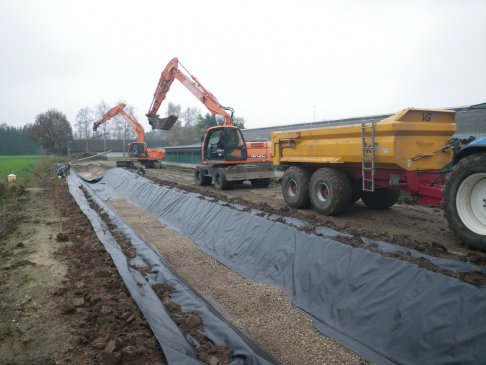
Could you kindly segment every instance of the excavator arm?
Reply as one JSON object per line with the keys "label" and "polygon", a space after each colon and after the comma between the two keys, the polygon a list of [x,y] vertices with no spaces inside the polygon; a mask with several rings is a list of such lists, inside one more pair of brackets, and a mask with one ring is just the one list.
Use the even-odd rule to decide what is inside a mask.
{"label": "excavator arm", "polygon": [[130,114],[124,111],[126,104],[120,103],[114,107],[107,112],[99,121],[95,122],[93,126],[93,130],[96,131],[99,126],[104,123],[111,119],[117,115],[121,115],[134,129],[137,135],[137,142],[141,143],[145,143],[145,136],[143,128],[137,120]]}
{"label": "excavator arm", "polygon": [[189,77],[178,68],[180,64],[177,58],[173,58],[167,65],[163,71],[160,78],[149,110],[146,115],[151,125],[154,129],[162,129],[167,130],[171,129],[177,119],[177,116],[170,116],[167,118],[161,118],[156,114],[167,94],[172,84],[175,79],[179,80],[188,90],[200,100],[213,115],[219,115],[223,117],[225,126],[233,126],[233,109],[229,107],[225,107],[220,104],[214,95],[203,86],[196,77],[187,72]]}

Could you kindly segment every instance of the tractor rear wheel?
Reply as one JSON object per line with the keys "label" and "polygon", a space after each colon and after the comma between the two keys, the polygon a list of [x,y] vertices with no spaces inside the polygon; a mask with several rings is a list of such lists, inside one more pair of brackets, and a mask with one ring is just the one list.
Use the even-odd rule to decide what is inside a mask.
{"label": "tractor rear wheel", "polygon": [[287,205],[293,208],[306,208],[310,206],[309,191],[309,184],[311,173],[309,170],[302,167],[292,166],[286,170],[282,178],[282,192]]}
{"label": "tractor rear wheel", "polygon": [[310,182],[309,194],[312,205],[319,212],[326,215],[336,215],[342,212],[350,206],[352,201],[352,189],[350,179],[342,172],[336,169],[330,168],[321,168],[312,175]]}
{"label": "tractor rear wheel", "polygon": [[444,190],[444,214],[451,228],[461,240],[460,244],[482,251],[486,251],[486,153],[476,153],[461,160],[456,164],[446,179]]}

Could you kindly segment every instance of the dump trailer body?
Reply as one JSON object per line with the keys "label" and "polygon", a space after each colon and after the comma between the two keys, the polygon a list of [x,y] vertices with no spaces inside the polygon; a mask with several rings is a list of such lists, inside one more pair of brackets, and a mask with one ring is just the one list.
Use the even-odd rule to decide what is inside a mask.
{"label": "dump trailer body", "polygon": [[[402,169],[406,171],[433,170],[441,169],[452,160],[452,149],[439,150],[452,138],[456,130],[456,125],[454,121],[455,112],[446,110],[406,109],[398,113],[378,122],[374,125],[374,142],[375,164],[376,168]],[[363,154],[363,136],[366,143],[370,143],[370,135],[367,125],[355,124],[353,125],[281,132],[272,133],[273,162],[275,166],[301,164],[314,166],[361,165]]]}

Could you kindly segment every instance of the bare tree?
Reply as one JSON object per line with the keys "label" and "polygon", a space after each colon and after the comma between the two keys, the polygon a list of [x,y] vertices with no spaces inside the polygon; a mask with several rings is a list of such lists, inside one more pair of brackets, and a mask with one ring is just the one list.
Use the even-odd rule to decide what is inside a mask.
{"label": "bare tree", "polygon": [[199,138],[194,127],[197,123],[200,112],[198,108],[192,107],[187,107],[184,111],[181,116],[183,120],[183,127],[181,131],[181,143],[185,145],[199,142]]}
{"label": "bare tree", "polygon": [[[94,107],[94,112],[95,120],[99,120],[102,119],[109,109],[109,107],[106,103],[106,102],[102,100],[101,102]],[[100,126],[101,128],[98,133],[102,135],[103,136],[104,146],[104,150],[102,151],[106,152],[106,140],[109,136],[112,129],[112,124],[108,123],[104,123]]]}
{"label": "bare tree", "polygon": [[90,107],[86,106],[78,111],[76,118],[76,122],[75,126],[77,130],[77,134],[80,139],[89,139],[92,135],[92,124],[94,121],[93,111]]}
{"label": "bare tree", "polygon": [[76,127],[78,131],[78,135],[79,139],[86,139],[86,153],[90,152],[89,151],[89,140],[93,134],[92,127],[94,120],[93,110],[87,106],[78,111],[76,118]]}

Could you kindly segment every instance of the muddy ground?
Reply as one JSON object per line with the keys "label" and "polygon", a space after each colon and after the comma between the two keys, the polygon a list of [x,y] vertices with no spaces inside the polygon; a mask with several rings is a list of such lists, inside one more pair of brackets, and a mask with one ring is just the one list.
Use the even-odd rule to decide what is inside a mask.
{"label": "muddy ground", "polygon": [[88,220],[73,201],[67,190],[66,182],[49,177],[27,192],[18,210],[15,221],[10,223],[8,231],[4,231],[0,237],[0,364],[166,364],[165,357],[146,322],[122,282],[110,258],[97,239]]}
{"label": "muddy ground", "polygon": [[[379,211],[367,209],[360,200],[344,213],[336,217],[323,216],[310,209],[300,210],[289,208],[283,199],[280,182],[275,181],[267,188],[254,188],[247,182],[232,190],[223,191],[217,190],[212,186],[198,186],[194,184],[192,170],[172,167],[146,170],[145,176],[161,184],[199,193],[232,203],[242,204],[247,207],[258,209],[270,213],[274,213],[284,216],[300,218],[310,223],[308,229],[321,225],[352,235],[348,240],[339,240],[353,245],[361,245],[360,237],[364,237],[399,244],[422,252],[428,255],[473,263],[486,269],[486,253],[475,251],[463,246],[460,241],[450,229],[441,208],[416,205],[409,202],[398,203],[388,209]],[[423,260],[416,262],[432,270],[441,271],[445,274],[459,278],[476,285],[486,286],[486,277],[484,273],[476,272],[465,274],[458,274],[438,268]],[[409,261],[417,261],[406,255],[397,256]]]}

